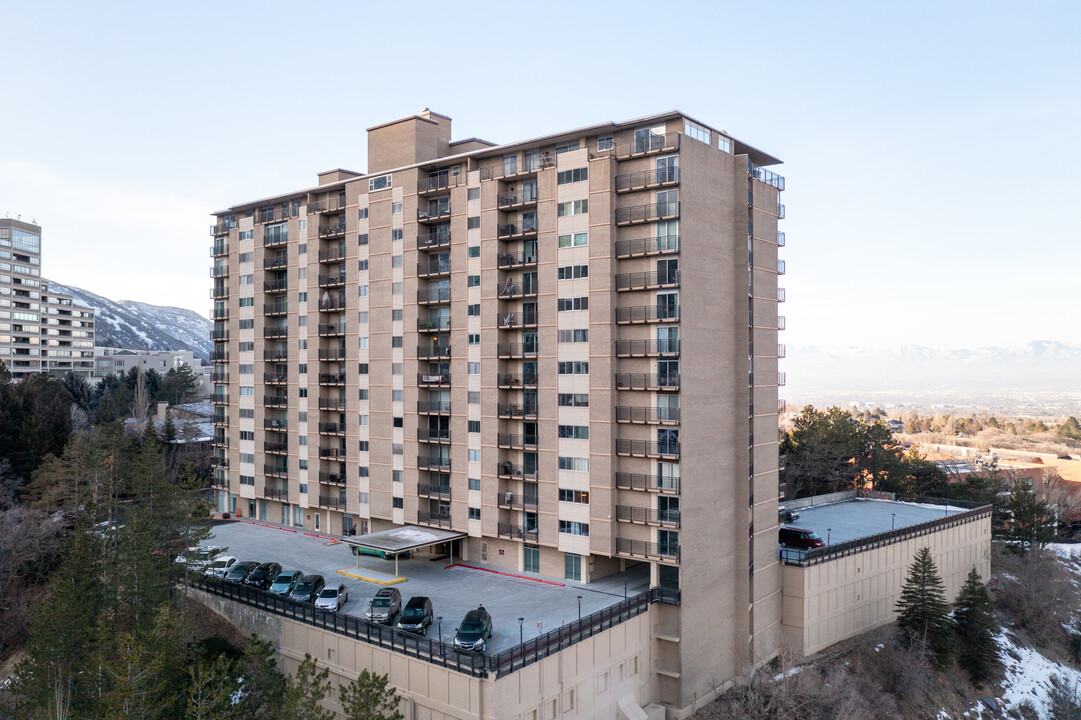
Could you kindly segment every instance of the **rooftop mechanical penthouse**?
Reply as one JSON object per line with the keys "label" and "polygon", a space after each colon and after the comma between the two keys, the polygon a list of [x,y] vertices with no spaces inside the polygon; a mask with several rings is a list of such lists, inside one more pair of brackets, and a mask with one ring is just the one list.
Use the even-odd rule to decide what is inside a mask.
{"label": "rooftop mechanical penthouse", "polygon": [[777,426],[782,288],[781,177],[766,168],[779,160],[675,110],[621,123],[609,122],[502,145],[475,139],[452,141],[450,117],[429,111],[368,129],[368,173],[335,170],[319,174],[317,185],[222,209],[212,227],[217,509],[333,534],[363,534],[406,524],[454,530],[453,555],[472,564],[587,583],[639,563],[648,564],[653,587],[680,591],[681,605],[666,607],[666,630],[651,640],[651,698],[682,709],[776,654],[781,637],[781,570],[777,554]]}

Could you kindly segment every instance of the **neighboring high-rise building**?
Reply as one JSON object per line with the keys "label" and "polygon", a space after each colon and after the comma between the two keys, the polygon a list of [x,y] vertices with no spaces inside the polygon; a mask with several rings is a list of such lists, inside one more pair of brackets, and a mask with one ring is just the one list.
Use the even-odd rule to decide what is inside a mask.
{"label": "neighboring high-rise building", "polygon": [[0,358],[17,379],[36,372],[60,375],[70,372],[89,377],[94,367],[94,310],[73,304],[71,296],[50,291],[47,280],[41,278],[41,229],[38,225],[8,218],[0,218]]}
{"label": "neighboring high-rise building", "polygon": [[681,590],[678,641],[657,655],[662,694],[680,708],[776,654],[780,640],[781,573],[777,555],[779,359],[781,245],[783,178],[764,168],[779,160],[675,110],[623,123],[609,122],[500,146],[477,139],[451,142],[451,119],[429,111],[368,129],[368,173],[332,170],[319,175],[318,185],[221,210],[212,229],[216,464],[219,510],[334,534],[416,524],[460,531],[453,556],[497,568],[588,582],[645,562],[654,585]]}

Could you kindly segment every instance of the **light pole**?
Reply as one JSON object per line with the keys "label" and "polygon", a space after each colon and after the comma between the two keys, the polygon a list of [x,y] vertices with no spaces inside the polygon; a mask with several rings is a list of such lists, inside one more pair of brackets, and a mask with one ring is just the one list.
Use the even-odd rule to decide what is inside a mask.
{"label": "light pole", "polygon": [[524,621],[524,617],[519,617],[518,619],[520,626],[520,644],[524,644],[524,627],[523,625]]}
{"label": "light pole", "polygon": [[437,619],[439,638],[441,645],[443,640],[441,625],[442,616],[441,615],[436,618]]}
{"label": "light pole", "polygon": [[628,596],[628,581],[626,577],[624,579],[624,599],[627,600]]}
{"label": "light pole", "polygon": [[895,529],[895,517],[896,513],[891,513],[891,530]]}
{"label": "light pole", "polygon": [[831,545],[830,544],[830,540],[831,528],[827,528],[827,546]]}
{"label": "light pole", "polygon": [[578,594],[577,598],[578,604],[578,619],[580,623],[581,621],[581,604],[582,596]]}

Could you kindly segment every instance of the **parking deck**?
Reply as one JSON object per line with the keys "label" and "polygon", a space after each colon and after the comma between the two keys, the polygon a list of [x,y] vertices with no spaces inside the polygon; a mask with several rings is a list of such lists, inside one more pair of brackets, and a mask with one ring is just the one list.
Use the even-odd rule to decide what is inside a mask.
{"label": "parking deck", "polygon": [[814,531],[832,545],[922,523],[966,511],[960,507],[857,498],[823,505],[799,508],[800,518],[786,525]]}

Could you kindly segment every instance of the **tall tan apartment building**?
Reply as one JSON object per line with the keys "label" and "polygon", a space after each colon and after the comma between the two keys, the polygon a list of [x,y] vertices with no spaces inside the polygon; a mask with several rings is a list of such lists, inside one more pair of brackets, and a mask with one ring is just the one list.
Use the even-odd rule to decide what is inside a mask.
{"label": "tall tan apartment building", "polygon": [[778,287],[782,177],[765,169],[779,160],[677,111],[499,145],[476,139],[451,141],[451,118],[429,111],[368,129],[368,173],[335,170],[319,174],[317,185],[218,211],[212,230],[216,471],[219,510],[333,534],[376,531],[402,525],[434,526],[461,532],[453,553],[474,564],[588,583],[636,564],[648,563],[652,584],[680,590],[677,639],[655,653],[666,699],[680,708],[709,693],[711,681],[735,679],[776,652],[780,635],[781,574],[777,556],[777,428],[782,288]]}
{"label": "tall tan apartment building", "polygon": [[48,281],[41,278],[41,227],[18,219],[0,218],[0,359],[16,379],[39,373],[59,375],[71,372],[89,378],[94,368],[94,310],[74,304],[71,296],[50,290]]}

